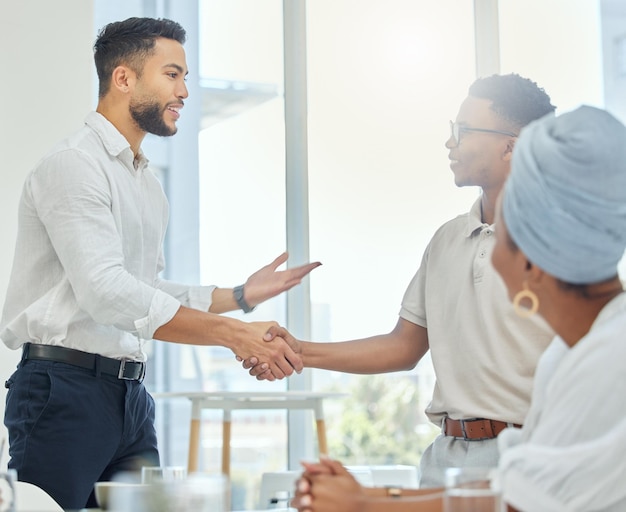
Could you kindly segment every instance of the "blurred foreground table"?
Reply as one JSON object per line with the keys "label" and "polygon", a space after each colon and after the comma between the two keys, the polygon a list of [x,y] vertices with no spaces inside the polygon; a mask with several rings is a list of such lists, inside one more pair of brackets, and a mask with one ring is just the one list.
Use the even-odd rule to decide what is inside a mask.
{"label": "blurred foreground table", "polygon": [[[69,510],[65,512],[106,512],[102,509],[98,508],[91,508],[87,509],[81,509],[78,511],[71,511]],[[278,509],[274,509],[273,508],[274,512],[297,512],[297,509],[293,508],[280,508]],[[266,510],[254,509],[256,510],[234,511],[235,512],[267,512],[267,508]]]}
{"label": "blurred foreground table", "polygon": [[309,409],[314,411],[318,440],[319,452],[324,454],[328,453],[323,406],[323,400],[327,398],[339,398],[347,395],[342,393],[294,391],[285,391],[281,392],[180,392],[158,393],[151,394],[156,399],[188,398],[192,404],[188,464],[188,473],[198,471],[198,459],[200,444],[200,435],[201,417],[203,409],[221,409],[223,413],[222,435],[223,439],[222,450],[222,472],[230,476],[230,466],[231,412],[235,410],[250,409]]}

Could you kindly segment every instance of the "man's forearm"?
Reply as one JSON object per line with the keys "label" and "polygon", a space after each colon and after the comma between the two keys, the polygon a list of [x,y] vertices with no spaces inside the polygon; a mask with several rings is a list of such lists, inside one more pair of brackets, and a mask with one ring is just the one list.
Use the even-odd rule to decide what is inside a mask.
{"label": "man's forearm", "polygon": [[375,336],[365,339],[333,343],[301,342],[301,353],[305,367],[309,367],[358,374],[372,374],[408,370],[412,369],[424,354],[417,350],[416,344],[408,344],[390,334]]}
{"label": "man's forearm", "polygon": [[213,292],[211,305],[209,312],[217,314],[220,314],[241,309],[234,298],[233,289],[231,288],[216,288]]}
{"label": "man's forearm", "polygon": [[266,363],[274,377],[279,378],[292,375],[294,371],[302,371],[302,360],[286,343],[282,338],[278,338],[269,343],[264,341],[263,337],[271,327],[276,327],[276,322],[243,322],[239,320],[188,308],[181,306],[177,312],[171,320],[157,329],[154,334],[155,339],[179,343],[210,346],[215,345],[223,346],[231,349],[236,356],[245,359],[255,356],[262,363]]}
{"label": "man's forearm", "polygon": [[238,347],[237,341],[246,335],[246,324],[230,318],[181,306],[174,317],[168,322],[157,329],[154,334],[155,339],[177,343],[213,346],[224,346],[236,352]]}

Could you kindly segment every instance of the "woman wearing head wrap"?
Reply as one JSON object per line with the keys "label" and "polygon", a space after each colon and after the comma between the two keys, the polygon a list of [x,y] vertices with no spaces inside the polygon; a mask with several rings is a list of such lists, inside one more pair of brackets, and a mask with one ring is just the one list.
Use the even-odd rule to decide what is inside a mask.
{"label": "woman wearing head wrap", "polygon": [[492,259],[494,266],[505,282],[511,298],[521,314],[539,313],[558,334],[543,356],[537,369],[531,408],[520,433],[506,432],[499,439],[502,455],[500,466],[504,493],[508,503],[523,511],[625,511],[626,506],[626,298],[616,269],[626,247],[626,128],[605,111],[585,106],[556,118],[546,118],[527,127],[518,141],[513,157],[511,174],[503,191],[500,216],[497,222],[497,240]]}
{"label": "woman wearing head wrap", "polygon": [[[558,334],[542,357],[536,372],[532,404],[522,430],[506,428],[497,439],[502,453],[498,476],[509,511],[552,512],[626,511],[626,297],[616,268],[626,249],[626,127],[603,110],[585,106],[557,117],[549,115],[523,129],[513,154],[512,169],[496,212],[496,244],[491,260],[506,284],[510,298],[521,316],[541,315]],[[323,460],[317,465],[306,465],[293,502],[300,512],[433,512],[442,510],[442,493],[432,489],[405,492],[402,497],[384,497],[386,490],[363,489],[338,461]]]}

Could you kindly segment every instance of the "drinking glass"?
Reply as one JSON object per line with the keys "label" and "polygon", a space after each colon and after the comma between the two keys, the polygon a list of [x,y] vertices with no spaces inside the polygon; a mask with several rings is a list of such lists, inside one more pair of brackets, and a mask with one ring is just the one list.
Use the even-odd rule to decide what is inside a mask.
{"label": "drinking glass", "polygon": [[15,495],[15,483],[17,480],[17,472],[13,469],[9,469],[0,471],[0,512],[16,512]]}
{"label": "drinking glass", "polygon": [[178,466],[166,466],[162,467],[154,466],[143,466],[141,473],[141,483],[149,485],[162,482],[168,482],[184,480],[187,476],[186,468]]}
{"label": "drinking glass", "polygon": [[222,474],[194,473],[181,485],[174,485],[169,487],[170,511],[175,512],[226,512],[230,511],[230,486],[228,478]]}
{"label": "drinking glass", "polygon": [[502,507],[501,493],[494,485],[495,468],[475,467],[468,467],[464,468],[448,468],[445,475],[444,512],[502,512]]}
{"label": "drinking glass", "polygon": [[373,475],[371,469],[366,466],[349,466],[346,468],[351,475],[352,475],[361,486],[369,487],[373,487]]}

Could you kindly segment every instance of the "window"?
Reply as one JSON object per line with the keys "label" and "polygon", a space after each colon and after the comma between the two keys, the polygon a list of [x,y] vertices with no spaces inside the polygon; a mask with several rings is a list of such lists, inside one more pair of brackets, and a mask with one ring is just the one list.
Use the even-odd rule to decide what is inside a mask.
{"label": "window", "polygon": [[[203,284],[240,285],[253,272],[285,250],[285,145],[283,84],[282,3],[278,0],[200,0],[200,60],[203,91],[203,125],[199,135],[200,211],[200,267]],[[232,414],[231,470],[233,509],[253,508],[256,504],[260,476],[263,472],[287,469],[287,414],[282,410],[241,410]],[[202,361],[203,390],[254,391],[284,390],[287,381],[259,382],[246,374],[227,348],[195,349]],[[207,411],[203,418],[203,439],[204,470],[219,470],[221,457],[221,413],[211,414]],[[252,313],[245,315],[245,320],[274,320],[285,324],[285,299],[283,295],[261,305]],[[244,319],[242,313],[232,313],[235,317]]]}
{"label": "window", "polygon": [[[468,210],[478,193],[476,189],[456,189],[444,145],[449,135],[448,119],[453,119],[474,77],[473,18],[471,2],[448,0],[428,4],[411,1],[348,1],[318,0],[308,3],[309,129],[309,163],[312,257],[325,263],[311,279],[312,299],[315,305],[313,320],[315,341],[335,341],[359,338],[389,332],[395,325],[404,291],[419,266],[423,251],[433,233],[444,221]],[[328,420],[330,452],[348,464],[402,463],[417,464],[421,453],[436,432],[423,413],[432,392],[434,381],[430,361],[426,357],[414,371],[375,376],[358,376],[322,371],[314,371],[315,390],[341,390],[352,395]]]}

